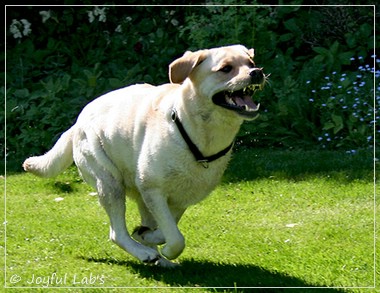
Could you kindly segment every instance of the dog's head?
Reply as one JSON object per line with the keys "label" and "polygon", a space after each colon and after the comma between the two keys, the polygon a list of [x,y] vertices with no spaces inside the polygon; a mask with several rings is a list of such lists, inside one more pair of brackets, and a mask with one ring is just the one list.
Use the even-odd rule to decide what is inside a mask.
{"label": "dog's head", "polygon": [[266,77],[261,68],[256,67],[253,61],[254,53],[253,49],[248,50],[247,48],[241,45],[231,46],[193,52],[187,52],[180,58],[171,63],[169,67],[169,78],[172,83],[182,83],[190,79],[193,89],[200,98],[205,99],[205,102],[211,103],[229,111],[232,111],[244,119],[251,120],[257,117],[259,106],[253,102],[252,96],[257,89],[262,89],[266,81]]}

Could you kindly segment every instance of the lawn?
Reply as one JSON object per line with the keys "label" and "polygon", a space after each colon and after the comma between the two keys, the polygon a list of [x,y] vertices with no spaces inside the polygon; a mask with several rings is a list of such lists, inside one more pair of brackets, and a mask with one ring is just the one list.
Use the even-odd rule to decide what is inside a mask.
{"label": "lawn", "polygon": [[[341,291],[358,292],[365,292],[368,287],[374,287],[374,206],[379,204],[374,202],[373,155],[369,150],[350,153],[339,151],[299,151],[239,149],[235,153],[232,161],[220,185],[207,199],[195,206],[190,207],[180,223],[180,228],[186,239],[186,249],[178,260],[182,266],[172,271],[143,265],[108,240],[108,220],[105,213],[98,203],[92,189],[81,180],[75,168],[70,168],[57,178],[43,179],[22,173],[8,174],[6,182],[6,287],[23,287],[23,292],[36,292],[31,287],[64,287],[75,292],[91,287],[91,292],[103,292],[112,287],[112,292],[125,292],[119,287],[150,287],[143,292],[169,292],[160,287],[176,287],[179,292],[229,291],[238,292],[245,291],[244,287],[268,287],[257,291],[277,292],[283,287],[303,287],[296,292],[310,291],[305,287],[332,287],[326,291],[337,292]],[[128,201],[128,227],[132,230],[139,220],[135,203]]]}

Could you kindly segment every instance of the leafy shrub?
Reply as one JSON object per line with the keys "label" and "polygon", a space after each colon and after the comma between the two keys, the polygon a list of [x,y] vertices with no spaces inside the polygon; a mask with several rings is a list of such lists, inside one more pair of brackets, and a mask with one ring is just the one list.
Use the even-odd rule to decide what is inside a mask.
{"label": "leafy shrub", "polygon": [[[376,87],[376,95],[374,92],[374,77],[380,78],[380,70],[376,70],[372,61],[372,65],[363,63],[363,56],[356,57],[352,57],[350,60],[358,65],[357,71],[337,73],[335,70],[329,75],[325,76],[325,84],[318,84],[319,88],[314,88],[310,81],[306,82],[312,87],[309,100],[310,104],[309,110],[316,126],[315,132],[317,132],[318,141],[321,143],[322,147],[335,147],[348,146],[357,147],[369,144],[373,144],[374,138],[374,125],[380,123],[380,118],[374,109],[380,105],[380,88]],[[376,64],[380,63],[380,59],[376,59]]]}
{"label": "leafy shrub", "polygon": [[174,16],[172,11],[155,7],[128,7],[127,11],[122,12],[116,7],[99,8],[95,7],[86,7],[52,8],[48,10],[39,7],[13,8],[10,12],[15,16],[28,14],[33,20],[27,35],[23,35],[24,28],[22,22],[18,26],[19,32],[9,30],[7,58],[7,105],[6,109],[7,131],[7,152],[9,158],[21,158],[33,154],[43,153],[52,146],[62,132],[69,128],[75,121],[78,114],[87,103],[103,93],[131,84],[144,82],[153,83],[162,83],[167,81],[167,67],[174,54],[186,50],[180,45],[173,46],[178,42],[177,38],[171,38],[170,30],[176,30],[172,22]]}
{"label": "leafy shrub", "polygon": [[[360,120],[362,114],[368,115],[375,106],[372,98],[371,72],[378,70],[371,66],[372,71],[360,72],[359,59],[349,60],[355,56],[362,56],[363,65],[370,64],[373,54],[373,7],[275,6],[227,6],[163,7],[152,6],[120,7],[113,6],[103,7],[7,7],[7,82],[6,86],[7,154],[9,159],[20,159],[32,154],[42,153],[51,147],[60,134],[72,125],[83,106],[101,94],[130,84],[142,82],[160,84],[168,81],[167,65],[185,51],[238,43],[255,48],[257,65],[264,68],[264,73],[271,73],[269,85],[255,97],[261,104],[261,116],[256,121],[244,124],[238,138],[244,146],[329,147],[351,148],[356,147],[366,147],[374,140],[370,139],[374,119],[366,116],[365,121]],[[354,85],[358,74],[362,74],[361,80],[366,82],[365,86]],[[343,83],[337,78],[347,74],[347,81]],[[331,81],[330,90],[320,90]],[[231,0],[225,0],[223,4],[232,4]],[[346,105],[339,104],[342,97]],[[337,100],[331,101],[333,95]]]}
{"label": "leafy shrub", "polygon": [[[373,28],[371,27],[373,12],[364,7],[319,7],[259,7],[203,7],[198,11],[188,14],[186,26],[182,27],[182,34],[186,34],[196,48],[208,44],[215,46],[240,42],[255,48],[257,65],[263,66],[266,73],[271,73],[269,85],[254,98],[261,102],[261,115],[257,120],[244,124],[239,134],[240,144],[247,146],[261,146],[314,147],[318,145],[322,147],[340,147],[344,148],[365,147],[374,142],[366,139],[373,130],[373,125],[365,124],[366,130],[361,139],[354,134],[363,126],[355,125],[356,120],[350,125],[346,119],[354,114],[353,109],[347,104],[348,109],[343,116],[326,108],[324,113],[318,107],[324,103],[322,97],[314,104],[309,103],[311,80],[316,89],[324,86],[325,78],[332,70],[338,73],[347,72],[356,77],[358,70],[349,58],[362,55],[363,61],[370,62],[373,51]],[[338,121],[338,115],[344,121],[339,132],[341,138],[338,142],[326,144],[319,138],[325,134],[327,129],[333,122],[331,117]],[[373,71],[366,74],[367,86],[362,88],[356,97],[373,107],[366,110],[368,115],[374,108],[373,95],[373,85],[370,81],[375,69],[371,67]],[[351,103],[348,97],[346,102]]]}

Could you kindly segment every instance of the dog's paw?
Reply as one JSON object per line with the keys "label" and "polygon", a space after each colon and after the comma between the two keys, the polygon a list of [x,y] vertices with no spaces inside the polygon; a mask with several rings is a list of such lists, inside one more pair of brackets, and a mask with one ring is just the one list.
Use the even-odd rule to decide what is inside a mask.
{"label": "dog's paw", "polygon": [[148,227],[144,226],[139,226],[134,229],[134,230],[132,234],[132,237],[137,241],[145,245],[152,247],[165,243],[165,240],[160,230],[158,229],[153,230]]}
{"label": "dog's paw", "polygon": [[166,259],[162,257],[160,259],[156,261],[155,265],[165,268],[170,269],[174,269],[180,267],[180,264],[178,263],[173,262]]}
{"label": "dog's paw", "polygon": [[141,244],[148,245],[150,246],[148,242],[145,239],[145,234],[152,231],[149,227],[143,226],[137,226],[134,230],[131,236],[137,241],[141,243]]}
{"label": "dog's paw", "polygon": [[144,261],[143,262],[148,265],[152,265],[157,266],[168,269],[173,269],[178,267],[181,265],[178,263],[172,262],[161,256],[159,256],[153,259],[148,259]]}
{"label": "dog's paw", "polygon": [[178,241],[170,245],[168,244],[164,245],[161,250],[161,254],[166,257],[166,258],[171,260],[176,258],[181,254],[185,247],[185,244],[183,236],[182,238],[178,239]]}

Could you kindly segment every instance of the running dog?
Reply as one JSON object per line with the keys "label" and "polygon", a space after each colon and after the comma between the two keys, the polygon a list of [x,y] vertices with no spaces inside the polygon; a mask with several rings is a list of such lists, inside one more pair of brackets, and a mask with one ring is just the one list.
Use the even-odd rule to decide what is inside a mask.
{"label": "running dog", "polygon": [[[46,177],[56,176],[74,162],[85,181],[97,190],[100,203],[110,218],[110,238],[124,250],[145,263],[151,263],[165,267],[172,267],[176,264],[171,261],[181,254],[185,246],[185,240],[177,225],[186,208],[201,201],[216,187],[226,168],[231,155],[234,140],[244,120],[254,120],[258,115],[259,106],[253,102],[252,96],[256,90],[263,88],[267,77],[254,63],[254,50],[240,45],[235,45],[192,52],[187,52],[168,66],[170,83],[157,86],[146,84],[134,85],[110,92],[94,100],[83,109],[74,125],[62,135],[52,149],[44,155],[28,158],[23,165],[25,170],[39,176]],[[130,234],[126,227],[126,195],[137,202],[142,224]]]}

